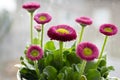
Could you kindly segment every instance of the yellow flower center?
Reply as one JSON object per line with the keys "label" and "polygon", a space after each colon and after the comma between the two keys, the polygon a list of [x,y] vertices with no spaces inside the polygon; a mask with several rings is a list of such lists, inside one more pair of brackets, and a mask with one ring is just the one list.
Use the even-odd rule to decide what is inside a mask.
{"label": "yellow flower center", "polygon": [[44,16],[40,16],[39,20],[41,21],[45,21],[47,18]]}
{"label": "yellow flower center", "polygon": [[33,57],[37,57],[39,54],[40,53],[36,50],[33,50],[31,53],[31,54]]}
{"label": "yellow flower center", "polygon": [[83,52],[85,56],[89,56],[92,55],[93,51],[89,48],[84,48]]}
{"label": "yellow flower center", "polygon": [[111,32],[114,31],[110,28],[104,28],[104,31],[109,32]]}
{"label": "yellow flower center", "polygon": [[69,31],[63,28],[60,28],[56,30],[58,33],[63,34],[69,34]]}

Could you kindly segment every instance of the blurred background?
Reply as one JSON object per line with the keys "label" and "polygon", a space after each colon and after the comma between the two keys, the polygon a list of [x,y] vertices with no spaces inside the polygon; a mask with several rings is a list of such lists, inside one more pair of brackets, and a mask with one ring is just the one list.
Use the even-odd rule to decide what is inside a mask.
{"label": "blurred background", "polygon": [[[29,43],[30,39],[29,41],[29,15],[26,10],[22,9],[21,6],[24,3],[30,1],[36,1],[41,4],[41,8],[35,12],[47,12],[51,14],[53,18],[51,22],[52,23],[48,23],[45,28],[45,33],[46,33],[48,29],[51,25],[66,24],[68,24],[72,26],[76,29],[77,32],[79,32],[80,28],[78,24],[75,21],[76,18],[82,16],[87,16],[92,18],[93,20],[93,24],[89,27],[86,28],[85,31],[83,39],[83,41],[89,41],[94,43],[95,44],[101,49],[104,37],[103,35],[99,33],[99,26],[104,23],[112,23],[118,26],[119,30],[118,34],[109,38],[105,52],[106,53],[109,55],[107,57],[108,61],[108,65],[112,65],[115,67],[115,71],[110,74],[113,78],[113,76],[120,77],[120,0],[1,0],[0,5],[0,80],[17,80],[16,77],[16,75],[18,68],[14,67],[15,64],[19,64],[19,57],[24,55],[23,50],[24,52],[25,45]],[[45,42],[49,39],[46,34],[45,35]],[[67,46],[71,45],[68,41]],[[35,21],[34,24],[35,25],[36,25]],[[36,30],[35,33],[36,35]]]}

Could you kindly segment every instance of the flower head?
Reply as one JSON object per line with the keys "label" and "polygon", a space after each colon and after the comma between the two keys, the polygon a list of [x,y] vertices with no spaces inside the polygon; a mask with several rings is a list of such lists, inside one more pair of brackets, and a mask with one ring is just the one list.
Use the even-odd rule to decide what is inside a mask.
{"label": "flower head", "polygon": [[34,28],[39,32],[41,31],[41,26],[40,25],[36,25]]}
{"label": "flower head", "polygon": [[48,13],[39,13],[34,16],[34,20],[39,24],[44,24],[50,22],[52,18]]}
{"label": "flower head", "polygon": [[102,26],[101,24],[99,31],[103,34],[109,36],[115,35],[118,31],[117,27],[115,25],[111,24],[103,24]]}
{"label": "flower head", "polygon": [[94,58],[98,58],[98,56],[99,52],[97,47],[93,44],[88,42],[85,42],[78,44],[76,51],[77,56],[84,60],[90,61],[96,59]]}
{"label": "flower head", "polygon": [[28,49],[26,55],[29,59],[35,61],[33,60],[38,60],[42,58],[43,54],[43,50],[38,46],[34,45],[31,45]]}
{"label": "flower head", "polygon": [[66,41],[70,41],[76,39],[77,35],[76,36],[76,31],[71,27],[67,25],[56,25],[58,26],[53,26],[49,29],[47,35],[48,33],[48,35],[51,39],[65,42]]}
{"label": "flower head", "polygon": [[89,25],[93,24],[92,23],[92,22],[91,18],[85,17],[80,17],[76,19],[76,22],[84,26]]}
{"label": "flower head", "polygon": [[40,4],[36,2],[26,2],[28,3],[24,3],[22,6],[22,7],[30,12],[33,12],[40,7]]}

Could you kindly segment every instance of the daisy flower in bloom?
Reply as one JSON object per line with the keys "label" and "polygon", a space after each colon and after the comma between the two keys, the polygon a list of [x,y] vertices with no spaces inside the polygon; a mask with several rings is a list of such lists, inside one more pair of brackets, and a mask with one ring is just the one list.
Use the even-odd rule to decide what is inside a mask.
{"label": "daisy flower in bloom", "polygon": [[24,3],[22,6],[22,7],[30,12],[33,12],[40,7],[40,4],[36,2],[26,2],[28,3]]}
{"label": "daisy flower in bloom", "polygon": [[76,31],[71,27],[67,25],[56,25],[58,26],[53,26],[49,29],[47,35],[48,33],[48,35],[51,39],[60,41],[64,42],[69,41],[76,39],[77,35],[76,36]]}
{"label": "daisy flower in bloom", "polygon": [[43,51],[39,46],[35,45],[31,45],[28,49],[26,55],[29,59],[33,61],[41,59],[43,55]]}
{"label": "daisy flower in bloom", "polygon": [[83,42],[79,44],[78,45],[76,51],[77,56],[84,60],[88,61],[95,60],[93,59],[98,58],[99,52],[97,47],[95,47],[97,46],[93,44],[88,42]]}
{"label": "daisy flower in bloom", "polygon": [[84,28],[88,25],[91,25],[92,23],[92,19],[87,17],[79,17],[78,19],[77,17],[75,21],[81,25],[82,27],[80,32],[80,36],[78,42],[79,44],[82,40],[82,37],[84,32]]}
{"label": "daisy flower in bloom", "polygon": [[40,25],[36,25],[34,28],[39,32],[41,31],[41,26]]}
{"label": "daisy flower in bloom", "polygon": [[75,20],[75,21],[80,24],[86,26],[87,25],[91,25],[92,23],[92,19],[87,17],[80,17]]}
{"label": "daisy flower in bloom", "polygon": [[116,34],[118,31],[118,30],[116,26],[112,24],[103,24],[102,26],[101,24],[99,31],[103,34],[107,36],[111,36]]}
{"label": "daisy flower in bloom", "polygon": [[52,18],[48,13],[39,13],[34,16],[34,20],[39,24],[44,24],[50,22]]}

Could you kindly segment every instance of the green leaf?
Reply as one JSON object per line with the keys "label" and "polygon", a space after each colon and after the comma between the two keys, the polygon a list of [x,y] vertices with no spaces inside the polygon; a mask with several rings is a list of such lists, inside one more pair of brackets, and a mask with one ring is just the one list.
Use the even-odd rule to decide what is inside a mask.
{"label": "green leaf", "polygon": [[72,79],[73,69],[70,67],[64,66],[61,70],[61,71],[59,72],[64,73],[64,80],[71,80]]}
{"label": "green leaf", "polygon": [[87,78],[87,80],[100,80],[100,78],[101,76],[99,71],[95,69],[89,69],[86,76]]}
{"label": "green leaf", "polygon": [[80,63],[75,66],[77,72],[80,72],[81,64]]}
{"label": "green leaf", "polygon": [[45,65],[52,65],[54,59],[54,55],[52,54],[48,54],[48,55],[45,59]]}
{"label": "green leaf", "polygon": [[20,71],[21,78],[22,76],[24,79],[31,80],[38,80],[36,72],[33,70],[28,69],[26,68],[22,68]]}
{"label": "green leaf", "polygon": [[107,55],[103,55],[102,57],[106,62],[107,58]]}
{"label": "green leaf", "polygon": [[27,66],[24,61],[24,58],[21,56],[20,58],[21,64],[25,66],[26,68]]}
{"label": "green leaf", "polygon": [[110,72],[110,70],[115,70],[113,66],[109,66],[108,68]]}
{"label": "green leaf", "polygon": [[74,71],[80,72],[80,70],[81,64],[79,63],[77,64],[72,64],[72,67]]}
{"label": "green leaf", "polygon": [[106,66],[106,60],[105,59],[101,59],[99,64],[99,68],[100,67]]}
{"label": "green leaf", "polygon": [[81,80],[87,80],[86,76],[84,75],[82,75],[80,79]]}
{"label": "green leaf", "polygon": [[56,49],[56,48],[53,41],[48,41],[45,45],[45,49],[47,50],[51,50],[52,51]]}
{"label": "green leaf", "polygon": [[72,79],[73,73],[73,69],[71,67],[67,67],[64,72],[65,74],[65,80],[74,80]]}
{"label": "green leaf", "polygon": [[80,80],[80,77],[79,72],[75,71],[74,70],[73,68],[75,67],[75,63],[73,66],[74,67],[70,67],[66,66],[61,69],[60,73],[64,73],[64,79],[62,80]]}
{"label": "green leaf", "polygon": [[50,66],[47,66],[43,71],[44,74],[47,75],[47,80],[54,80],[55,79],[57,75],[57,71],[54,67]]}
{"label": "green leaf", "polygon": [[86,73],[89,69],[95,69],[96,63],[95,61],[89,61],[91,62],[87,62],[85,70]]}
{"label": "green leaf", "polygon": [[79,72],[74,72],[72,75],[72,80],[81,80],[80,77]]}
{"label": "green leaf", "polygon": [[22,61],[25,59],[21,56],[20,59]]}
{"label": "green leaf", "polygon": [[43,59],[38,60],[38,66],[40,71],[42,72],[45,67],[45,58],[41,58]]}
{"label": "green leaf", "polygon": [[41,78],[40,80],[47,80],[47,76],[45,74],[41,73],[40,79]]}
{"label": "green leaf", "polygon": [[69,50],[65,50],[63,52],[65,58],[70,52]]}
{"label": "green leaf", "polygon": [[60,70],[60,73],[64,73],[65,71],[65,70],[69,67],[65,66]]}
{"label": "green leaf", "polygon": [[28,49],[27,47],[24,51],[25,56],[27,52],[27,50]]}
{"label": "green leaf", "polygon": [[29,60],[27,57],[23,58],[25,57],[20,57],[21,64],[25,66],[26,68],[30,68],[30,64],[31,66],[35,65],[33,63],[33,61]]}
{"label": "green leaf", "polygon": [[74,70],[70,67],[66,67],[62,70],[64,70],[65,78],[64,80],[80,80],[80,77],[79,72],[75,71],[74,73]]}
{"label": "green leaf", "polygon": [[68,62],[72,65],[72,64],[76,64],[81,62],[80,58],[77,57],[75,53],[76,52],[72,52],[66,56]]}
{"label": "green leaf", "polygon": [[102,77],[107,78],[108,75],[111,70],[114,70],[113,66],[105,67],[104,65],[101,69],[100,67],[100,72]]}
{"label": "green leaf", "polygon": [[63,67],[64,63],[63,59],[62,61],[61,58],[59,54],[59,50],[55,50],[54,53],[54,59],[53,63],[52,63],[55,68],[59,70]]}
{"label": "green leaf", "polygon": [[33,40],[33,44],[40,45],[41,41],[37,38],[34,38]]}
{"label": "green leaf", "polygon": [[35,63],[26,56],[26,58],[24,59],[27,59],[23,61],[26,63],[26,61],[31,65],[35,65],[33,64]]}
{"label": "green leaf", "polygon": [[22,61],[21,60],[21,64],[25,66],[26,67],[28,66]]}
{"label": "green leaf", "polygon": [[103,77],[102,76],[100,80],[108,80],[106,79]]}
{"label": "green leaf", "polygon": [[57,80],[64,80],[64,73],[59,73],[57,76]]}

